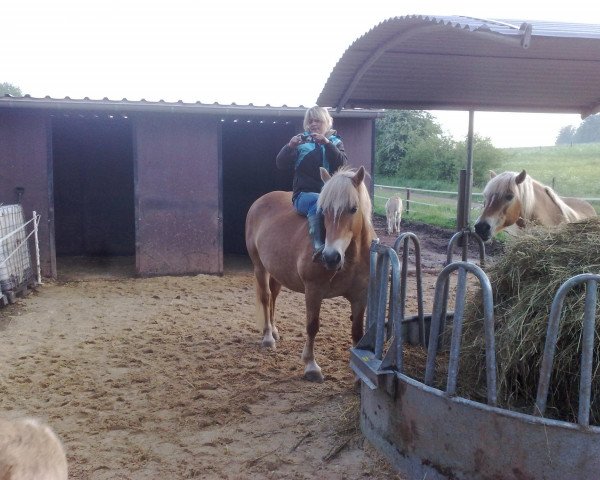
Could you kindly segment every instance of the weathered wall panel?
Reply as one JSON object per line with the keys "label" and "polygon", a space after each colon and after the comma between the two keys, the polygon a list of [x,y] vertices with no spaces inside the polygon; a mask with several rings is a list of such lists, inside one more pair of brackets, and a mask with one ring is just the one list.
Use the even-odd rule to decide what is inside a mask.
{"label": "weathered wall panel", "polygon": [[9,204],[16,203],[17,197],[15,190],[18,186],[24,188],[22,203],[26,220],[31,219],[33,209],[41,216],[39,229],[40,249],[42,272],[43,276],[54,276],[56,272],[55,256],[53,254],[53,241],[52,222],[53,218],[51,190],[49,143],[49,122],[47,113],[31,111],[10,111],[0,110],[0,203]]}
{"label": "weathered wall panel", "polygon": [[[373,119],[356,119],[340,118],[334,120],[334,127],[339,133],[342,138],[346,152],[348,156],[349,165],[356,168],[362,166],[371,174],[374,167],[374,156]],[[367,182],[370,192],[372,189],[372,181],[368,177]]]}
{"label": "weathered wall panel", "polygon": [[220,127],[218,118],[186,115],[140,115],[134,117],[136,220],[136,268],[139,275],[218,273],[223,272],[220,208],[220,163],[219,159]]}

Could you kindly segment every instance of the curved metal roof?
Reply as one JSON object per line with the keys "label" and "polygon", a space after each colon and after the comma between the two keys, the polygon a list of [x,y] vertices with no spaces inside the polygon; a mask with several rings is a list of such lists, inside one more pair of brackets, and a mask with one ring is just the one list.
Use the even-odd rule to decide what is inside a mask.
{"label": "curved metal roof", "polygon": [[319,105],[337,108],[381,108],[445,110],[472,110],[577,113],[586,116],[600,111],[600,25],[576,24],[522,20],[485,20],[467,17],[410,15],[386,20],[355,41],[346,51],[332,71],[317,101]]}

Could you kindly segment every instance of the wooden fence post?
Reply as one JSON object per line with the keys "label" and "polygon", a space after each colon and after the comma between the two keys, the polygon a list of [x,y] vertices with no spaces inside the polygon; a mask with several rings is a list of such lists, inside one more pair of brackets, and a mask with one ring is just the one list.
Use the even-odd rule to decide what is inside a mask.
{"label": "wooden fence post", "polygon": [[410,188],[407,188],[406,191],[406,213],[409,214],[410,212]]}

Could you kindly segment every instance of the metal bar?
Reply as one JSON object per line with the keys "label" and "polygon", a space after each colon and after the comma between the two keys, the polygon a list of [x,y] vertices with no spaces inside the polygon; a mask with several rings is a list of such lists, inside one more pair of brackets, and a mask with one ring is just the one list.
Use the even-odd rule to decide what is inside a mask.
{"label": "metal bar", "polygon": [[[565,281],[558,289],[553,300],[549,316],[545,343],[540,372],[535,405],[533,414],[539,416],[544,416],[546,407],[551,374],[552,372],[557,340],[560,329],[560,320],[565,298],[569,290],[579,283],[591,281],[597,282],[600,281],[600,275],[587,273],[577,275]],[[586,300],[585,309],[586,317],[592,308],[587,299],[590,290],[586,288]],[[582,363],[582,377],[584,366]],[[577,418],[580,423],[582,418]],[[585,332],[588,331],[584,325]],[[595,308],[593,314],[595,318]],[[594,297],[594,304],[596,300]]]}
{"label": "metal bar", "polygon": [[461,341],[464,310],[465,303],[467,271],[463,268],[459,268],[455,308],[451,341],[451,345],[448,368],[446,392],[452,396],[456,394],[456,390],[459,362],[460,347]]}
{"label": "metal bar", "polygon": [[471,109],[469,112],[469,122],[467,144],[467,158],[465,182],[465,188],[463,200],[463,204],[465,209],[463,216],[466,228],[470,228],[471,192],[472,188],[473,174],[472,170],[473,158],[474,113]]}
{"label": "metal bar", "polygon": [[[461,275],[459,270],[459,285],[457,289],[458,295],[454,317],[454,328],[462,329],[464,306],[463,300],[459,298],[465,294],[461,282],[466,288],[466,273],[470,272],[476,276],[480,283],[483,298],[485,339],[486,347],[486,365],[487,401],[488,405],[495,406],[497,401],[496,361],[495,352],[493,306],[492,289],[488,278],[481,268],[471,262],[455,262],[446,266],[439,275],[436,284],[434,299],[434,310],[431,321],[429,342],[424,383],[429,386],[433,385],[435,373],[435,358],[437,354],[442,312],[446,310],[447,299],[444,295],[450,275],[453,271],[460,269],[464,271],[465,278],[461,281]],[[459,343],[460,337],[460,331],[458,335],[453,334],[450,349],[451,361],[456,361],[456,373],[458,370],[458,357],[460,349]],[[451,359],[454,354],[455,360]]]}
{"label": "metal bar", "polygon": [[33,211],[34,225],[34,233],[35,253],[36,257],[37,277],[37,283],[41,285],[42,284],[41,269],[39,242],[38,234],[39,224],[41,217],[37,215],[36,211]]}
{"label": "metal bar", "polygon": [[375,353],[376,359],[381,359],[383,355],[383,350],[385,338],[385,314],[387,303],[387,288],[386,288],[389,276],[390,260],[388,255],[380,254],[377,261],[377,269],[378,273],[377,277],[378,287],[378,294],[376,325]]}
{"label": "metal bar", "polygon": [[595,314],[597,299],[597,282],[589,279],[586,283],[586,293],[583,324],[582,339],[581,370],[579,392],[579,401],[578,422],[580,425],[589,426],[591,394],[593,354],[595,327]]}
{"label": "metal bar", "polygon": [[415,277],[417,293],[417,304],[419,335],[419,342],[424,346],[426,345],[425,336],[425,329],[423,307],[422,273],[421,262],[421,252],[420,243],[417,236],[411,232],[402,233],[396,240],[393,249],[399,256],[402,245],[402,265],[400,289],[401,293],[400,318],[404,320],[405,316],[405,304],[407,287],[408,267],[408,259],[410,251],[409,243],[412,239],[415,255]]}

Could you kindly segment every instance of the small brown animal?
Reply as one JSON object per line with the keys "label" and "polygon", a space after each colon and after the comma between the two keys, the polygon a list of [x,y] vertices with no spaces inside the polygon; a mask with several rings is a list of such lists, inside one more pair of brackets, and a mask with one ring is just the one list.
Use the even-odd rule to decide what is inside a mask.
{"label": "small brown animal", "polygon": [[403,204],[401,198],[397,196],[395,196],[388,199],[385,205],[386,214],[387,220],[387,234],[400,233],[400,228],[401,220]]}
{"label": "small brown animal", "polygon": [[62,443],[50,427],[41,423],[37,420],[30,418],[23,418],[14,420],[0,419],[0,480],[68,480],[68,469],[66,455]]}

